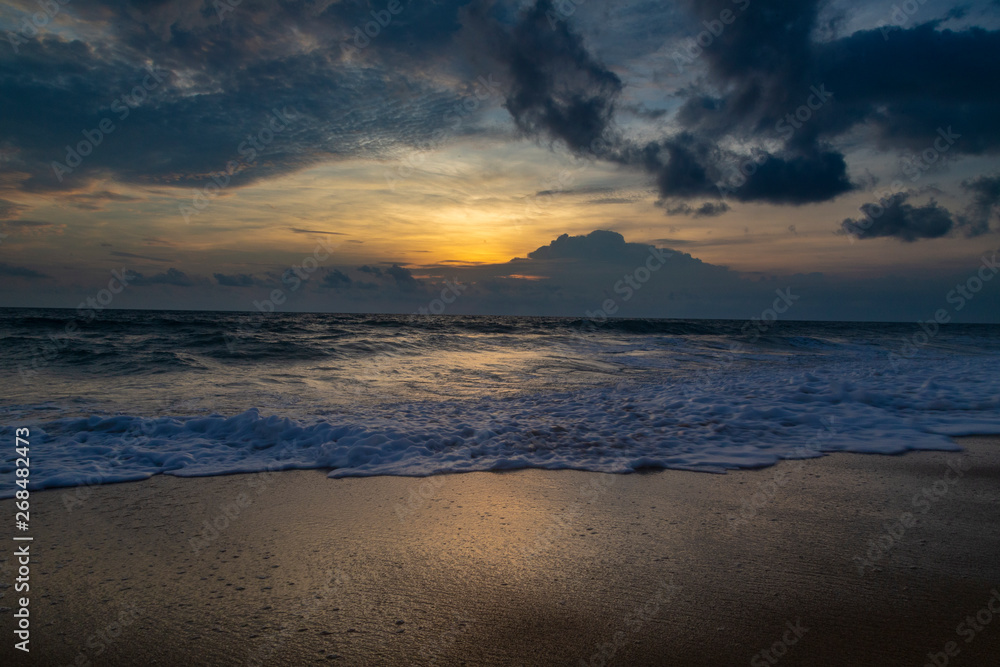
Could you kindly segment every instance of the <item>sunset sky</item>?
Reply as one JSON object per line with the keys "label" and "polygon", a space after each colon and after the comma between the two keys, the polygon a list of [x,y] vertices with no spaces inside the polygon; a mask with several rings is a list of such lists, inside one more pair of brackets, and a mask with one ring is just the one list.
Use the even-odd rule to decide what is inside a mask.
{"label": "sunset sky", "polygon": [[[1000,2],[794,0],[550,1],[400,0],[290,2],[15,0],[0,6],[0,306],[74,307],[108,287],[114,269],[131,277],[107,307],[252,310],[278,289],[287,300],[278,309],[344,312],[413,312],[434,302],[451,282],[465,287],[444,312],[583,315],[612,298],[623,316],[746,318],[760,314],[783,288],[800,296],[788,318],[917,320],[946,307],[956,320],[1000,321],[1000,280],[987,280],[1000,237]],[[617,282],[644,265],[653,245],[670,258],[627,298]],[[947,296],[977,274],[983,281],[961,310]]]}

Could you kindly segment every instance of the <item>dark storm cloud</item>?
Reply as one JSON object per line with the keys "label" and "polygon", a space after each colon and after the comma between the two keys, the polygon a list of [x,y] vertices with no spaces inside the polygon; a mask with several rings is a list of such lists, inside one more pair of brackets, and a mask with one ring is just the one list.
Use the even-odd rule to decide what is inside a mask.
{"label": "dark storm cloud", "polygon": [[674,137],[658,142],[651,142],[640,150],[633,149],[626,161],[640,165],[648,172],[655,175],[655,182],[662,197],[692,198],[719,194],[715,184],[721,177],[721,169],[715,165],[724,161],[724,153],[716,144],[702,140],[690,133],[682,133]]}
{"label": "dark storm cloud", "polygon": [[[0,95],[19,103],[0,107],[0,123],[27,130],[6,138],[14,145],[18,156],[11,168],[33,174],[23,187],[31,191],[78,187],[108,172],[125,181],[183,186],[204,186],[214,174],[223,185],[242,185],[307,167],[321,161],[364,154],[378,155],[393,145],[425,140],[443,123],[450,94],[426,89],[418,92],[406,105],[391,102],[404,88],[421,84],[406,82],[402,75],[333,71],[323,54],[291,58],[292,62],[273,63],[270,77],[251,67],[246,73],[247,81],[230,83],[232,87],[193,96],[166,84],[134,108],[106,91],[128,91],[146,76],[146,71],[89,58],[91,74],[59,82],[30,78],[32,70],[25,57],[8,66],[0,55]],[[375,135],[375,141],[365,140],[365,134]]]}
{"label": "dark storm cloud", "polygon": [[[694,57],[708,66],[709,85],[702,91],[693,91],[679,117],[686,127],[725,133],[743,132],[752,136],[771,131],[776,120],[803,103],[798,98],[812,86],[823,82],[810,80],[809,71],[812,49],[811,34],[817,19],[821,0],[755,0],[751,3],[734,3],[730,0],[686,0],[691,12],[699,21],[714,24],[717,34],[706,48],[697,47],[681,54]],[[731,12],[732,19],[724,25],[720,18],[725,10]],[[698,31],[706,29],[703,22]]]}
{"label": "dark storm cloud", "polygon": [[132,277],[128,284],[135,286],[168,285],[186,287],[194,285],[194,281],[183,272],[175,268],[170,268],[165,272],[146,277],[142,273],[130,272]]}
{"label": "dark storm cloud", "polygon": [[411,271],[396,264],[395,264],[384,272],[393,278],[398,288],[404,291],[414,291],[421,282],[414,278]]}
{"label": "dark storm cloud", "polygon": [[730,207],[724,202],[705,202],[696,208],[684,203],[666,206],[666,212],[670,215],[686,215],[696,218],[720,216],[729,211]]}
{"label": "dark storm cloud", "polygon": [[[648,145],[642,150],[644,167],[655,176],[662,197],[731,196],[742,201],[797,205],[828,200],[853,189],[843,155],[816,140],[807,123],[820,120],[830,99],[820,81],[812,81],[807,70],[818,2],[758,1],[752,6],[718,0],[691,4],[691,11],[718,31],[717,42],[694,52],[708,66],[708,82],[687,92],[687,99],[676,116],[684,131],[674,136]],[[720,139],[728,137],[743,142],[782,142],[784,147],[777,153],[760,148],[752,154],[723,150]],[[780,122],[801,107],[808,113],[807,121]],[[723,11],[729,22],[722,24]]]}
{"label": "dark storm cloud", "polygon": [[946,209],[940,207],[933,200],[922,206],[914,206],[906,202],[910,195],[906,193],[898,193],[879,203],[870,203],[862,206],[861,210],[865,215],[858,219],[845,219],[841,226],[842,232],[860,239],[887,237],[895,238],[901,241],[912,242],[922,239],[930,239],[942,237],[950,233],[956,225],[953,215]]}
{"label": "dark storm cloud", "polygon": [[322,281],[323,286],[331,288],[351,287],[353,281],[351,278],[339,270],[336,269],[326,273],[323,278]]}
{"label": "dark storm cloud", "polygon": [[1000,91],[994,83],[1000,79],[1000,32],[971,28],[958,32],[938,29],[938,22],[928,22],[910,29],[893,31],[887,41],[880,30],[864,31],[816,48],[815,60],[816,80],[825,82],[835,94],[836,104],[831,105],[830,113],[819,117],[815,133],[833,137],[862,122],[876,129],[883,146],[919,151],[931,148],[938,139],[939,129],[951,127],[962,136],[950,149],[955,154],[995,154],[1000,148]]}
{"label": "dark storm cloud", "polygon": [[847,164],[839,152],[818,150],[801,153],[787,152],[779,156],[763,151],[754,155],[734,153],[691,132],[685,131],[667,139],[650,143],[640,150],[631,149],[626,153],[625,162],[640,165],[655,178],[662,199],[707,197],[732,198],[741,201],[799,205],[827,200],[854,189],[847,175]]}
{"label": "dark storm cloud", "polygon": [[269,0],[243,0],[239,2],[206,2],[202,0],[178,0],[170,2],[151,2],[147,0],[74,0],[67,10],[86,20],[107,25],[128,48],[157,60],[164,57],[198,68],[207,62],[218,63],[220,69],[233,69],[257,62],[278,60],[291,53],[301,52],[302,42],[317,44],[337,56],[347,56],[369,62],[378,60],[389,49],[411,54],[416,50],[442,45],[460,28],[457,12],[471,0],[437,0],[430,2],[407,0],[339,0],[331,2],[274,3]]}
{"label": "dark storm cloud", "polygon": [[[698,113],[683,108],[678,117],[689,129],[641,146],[619,136],[613,120],[623,86],[617,75],[595,60],[566,21],[552,25],[548,18],[554,7],[548,0],[539,0],[523,13],[504,44],[512,83],[505,106],[523,132],[560,141],[575,152],[641,168],[653,176],[662,198],[685,198],[732,195],[742,201],[764,201],[779,204],[801,204],[827,200],[852,189],[843,156],[813,141],[787,142],[784,150],[777,154],[767,153],[737,187],[725,187],[752,156],[722,149],[718,140],[720,134],[740,132],[741,138],[759,138],[762,120],[747,123],[749,119],[762,117],[758,112],[733,121],[737,114],[727,114],[728,125],[716,120],[710,132],[700,126],[702,115],[713,116],[705,110],[736,109],[745,114],[762,101],[749,91],[736,103],[696,96],[687,103],[706,107]],[[782,59],[791,68],[802,60],[799,52],[807,50],[814,15],[810,12],[789,12],[785,6],[776,18],[764,10],[752,24],[744,26],[745,36],[733,35],[740,49],[744,40],[763,52],[749,55],[762,69]],[[717,66],[727,73],[746,66],[738,55],[735,62],[720,60]],[[768,71],[774,83],[769,95],[777,97],[781,75]],[[790,44],[779,41],[768,47],[765,39],[795,36]],[[791,111],[809,101],[808,97],[792,106],[769,103]],[[797,93],[784,90],[783,103]],[[814,95],[807,84],[803,89],[807,96]],[[825,104],[829,97],[820,95]]]}
{"label": "dark storm cloud", "polygon": [[362,265],[358,270],[362,272],[367,273],[379,277],[383,275],[383,271],[377,267],[373,267],[366,265]]}
{"label": "dark storm cloud", "polygon": [[1000,218],[1000,175],[995,176],[984,176],[963,182],[963,188],[972,194],[973,198],[966,212],[967,232],[970,236],[989,232],[991,219],[995,217]]}
{"label": "dark storm cloud", "polygon": [[[386,1],[346,0],[330,3],[320,16],[321,22],[328,22],[336,26],[349,26],[344,43],[354,46],[366,43],[364,38],[377,31],[376,37],[367,39],[383,49],[408,58],[416,56],[429,57],[439,54],[441,45],[460,29],[459,10],[473,0],[437,0],[430,2],[407,0]],[[369,24],[374,20],[379,22],[378,30]],[[388,13],[390,8],[399,10]]]}
{"label": "dark storm cloud", "polygon": [[[951,126],[964,137],[951,149],[956,153],[979,154],[1000,149],[1000,126],[995,120],[1000,110],[1000,92],[990,83],[1000,78],[1000,33],[973,27],[958,32],[940,29],[940,20],[888,31],[873,29],[822,42],[813,41],[819,14],[827,3],[820,0],[756,0],[697,55],[706,64],[708,76],[699,94],[690,96],[677,118],[690,130],[706,133],[765,137],[783,135],[787,150],[811,152],[863,123],[875,130],[882,146],[920,151],[933,145],[940,128]],[[826,88],[832,98],[805,121],[789,123],[815,87]],[[705,21],[716,21],[723,10],[733,8],[728,0],[691,1],[692,11]]]}
{"label": "dark storm cloud", "polygon": [[501,41],[502,56],[508,63],[511,79],[505,106],[521,130],[530,135],[543,135],[564,142],[572,151],[595,154],[601,152],[595,144],[607,132],[614,112],[615,102],[623,87],[619,77],[593,59],[579,36],[571,30],[567,22],[552,22],[550,16],[556,12],[550,0],[539,0],[524,12],[512,30]]}
{"label": "dark storm cloud", "polygon": [[563,234],[549,244],[528,253],[528,259],[537,261],[558,260],[581,260],[601,262],[628,262],[644,256],[650,248],[647,244],[627,243],[619,232],[604,230],[596,230],[585,236],[573,236]]}
{"label": "dark storm cloud", "polygon": [[[514,83],[506,106],[523,132],[562,142],[577,154],[594,155],[644,169],[654,177],[662,198],[732,197],[740,201],[798,205],[826,201],[853,190],[844,154],[831,144],[862,124],[875,130],[881,148],[920,151],[935,147],[942,130],[963,135],[960,141],[948,143],[951,155],[993,153],[1000,147],[1000,89],[988,82],[1000,80],[1000,33],[972,27],[957,32],[940,29],[941,20],[892,31],[890,40],[878,29],[836,38],[837,22],[820,25],[823,0],[756,0],[752,3],[712,0],[687,3],[696,27],[714,31],[707,48],[692,42],[674,52],[676,60],[704,68],[706,76],[678,93],[685,101],[675,117],[681,131],[641,146],[615,137],[615,114],[623,88],[617,76],[593,57],[566,20],[552,27],[545,17],[554,7],[548,0],[537,0],[509,32],[507,58]],[[726,145],[758,146],[751,151],[727,149]],[[817,42],[818,33],[829,37]]]}
{"label": "dark storm cloud", "polygon": [[[591,6],[566,14],[566,3],[463,0],[390,4],[353,0],[320,4],[245,0],[220,16],[218,3],[73,0],[63,11],[82,26],[79,34],[102,34],[93,44],[45,32],[13,49],[0,49],[0,99],[15,101],[0,106],[0,140],[9,150],[0,175],[29,191],[73,190],[105,176],[131,183],[200,187],[213,183],[235,188],[331,160],[398,155],[398,148],[423,146],[449,136],[488,131],[466,122],[456,131],[450,113],[462,95],[439,82],[453,76],[470,81],[495,67],[504,87],[505,106],[519,131],[531,137],[567,146],[571,152],[643,170],[656,184],[663,201],[712,198],[797,205],[826,201],[854,189],[840,142],[855,128],[868,128],[880,149],[922,151],[934,147],[941,127],[961,135],[946,157],[1000,151],[1000,58],[1000,33],[975,27],[945,31],[939,19],[887,32],[875,29],[842,36],[825,0],[688,0],[666,7],[654,2],[622,2],[618,24],[634,43],[596,49],[581,36],[576,21],[596,32],[613,18],[614,9]],[[653,53],[666,37],[697,77],[692,85],[664,94],[683,101],[664,135],[654,140],[628,138],[616,117],[655,116],[631,99],[623,103],[623,79],[596,54]],[[707,24],[716,33],[705,48],[676,39],[678,27],[687,26],[693,39]],[[104,200],[83,198],[77,206],[100,206]],[[732,21],[719,22],[724,11],[732,12]]]}
{"label": "dark storm cloud", "polygon": [[571,236],[563,234],[546,246],[543,246],[527,254],[529,259],[537,260],[570,259],[600,260],[615,256],[620,252],[624,240],[621,235],[613,231],[597,230],[586,236]]}
{"label": "dark storm cloud", "polygon": [[347,50],[353,28],[373,19],[371,11],[383,8],[359,2],[333,3],[325,13],[312,4],[243,2],[222,19],[203,2],[105,4],[78,0],[65,9],[70,18],[107,37],[90,45],[44,33],[13,49],[0,49],[0,99],[14,101],[0,105],[0,139],[14,156],[0,168],[0,175],[30,175],[19,186],[29,191],[70,190],[109,175],[126,182],[199,187],[211,182],[213,174],[227,186],[237,186],[295,171],[323,161],[359,156],[382,156],[395,147],[422,143],[449,123],[448,111],[460,97],[423,74],[427,62],[402,55],[419,43],[443,46],[459,26],[455,20],[464,2],[407,3],[366,49]]}
{"label": "dark storm cloud", "polygon": [[522,257],[500,264],[449,268],[457,281],[469,286],[459,303],[464,304],[467,297],[474,303],[489,304],[491,311],[525,314],[555,313],[581,317],[590,311],[603,308],[612,300],[615,317],[648,316],[658,311],[663,316],[715,317],[724,304],[746,302],[751,295],[770,294],[769,302],[774,300],[774,286],[751,283],[725,267],[706,263],[686,253],[641,242],[627,242],[620,233],[609,230],[598,230],[582,236],[562,235]]}
{"label": "dark storm cloud", "polygon": [[724,184],[723,193],[730,194],[735,187],[735,197],[742,201],[762,201],[777,204],[803,204],[826,201],[854,189],[848,177],[846,160],[840,152],[826,150],[817,150],[799,154],[790,154],[782,157],[764,153],[759,159],[755,159],[756,170],[746,178],[745,184],[741,185],[742,180],[738,174],[735,182],[731,179]]}

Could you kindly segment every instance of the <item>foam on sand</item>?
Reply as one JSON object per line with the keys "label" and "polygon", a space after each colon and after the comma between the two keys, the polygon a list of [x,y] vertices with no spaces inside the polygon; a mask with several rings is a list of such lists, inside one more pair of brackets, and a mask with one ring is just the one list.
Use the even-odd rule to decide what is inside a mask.
{"label": "foam on sand", "polygon": [[[68,418],[31,424],[31,489],[136,480],[163,473],[182,476],[201,476],[283,469],[331,468],[330,476],[414,475],[523,468],[572,469],[621,473],[646,468],[672,468],[719,472],[729,469],[767,466],[787,458],[808,458],[835,451],[893,454],[922,449],[957,450],[948,436],[1000,434],[1000,380],[992,357],[942,359],[899,375],[868,370],[863,363],[842,361],[814,367],[789,375],[763,365],[734,372],[707,372],[690,379],[662,377],[654,381],[514,397],[377,406],[348,414],[323,414],[299,422],[253,409],[233,416],[145,418],[127,415]],[[12,497],[15,455],[10,450],[0,467],[4,483],[2,497]],[[13,442],[13,427],[4,428],[4,438]]]}

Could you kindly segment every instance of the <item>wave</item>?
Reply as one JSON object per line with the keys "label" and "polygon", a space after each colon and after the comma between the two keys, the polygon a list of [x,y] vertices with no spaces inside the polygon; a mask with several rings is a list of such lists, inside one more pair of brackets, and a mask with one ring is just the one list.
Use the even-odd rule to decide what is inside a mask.
{"label": "wave", "polygon": [[[1000,377],[976,359],[949,359],[901,375],[873,372],[862,363],[843,362],[790,375],[765,364],[742,372],[678,376],[577,390],[459,401],[419,402],[361,408],[299,420],[277,415],[264,416],[257,408],[233,415],[142,417],[131,414],[48,420],[31,423],[32,485],[37,489],[140,479],[158,474],[197,476],[286,469],[329,468],[331,476],[422,475],[522,468],[571,469],[622,473],[652,468],[670,468],[714,472],[771,465],[782,459],[811,458],[827,452],[898,453],[920,449],[959,450],[947,436],[1000,433]],[[0,466],[4,494],[12,495],[15,454],[7,451]],[[3,438],[13,440],[13,428],[3,428]]]}

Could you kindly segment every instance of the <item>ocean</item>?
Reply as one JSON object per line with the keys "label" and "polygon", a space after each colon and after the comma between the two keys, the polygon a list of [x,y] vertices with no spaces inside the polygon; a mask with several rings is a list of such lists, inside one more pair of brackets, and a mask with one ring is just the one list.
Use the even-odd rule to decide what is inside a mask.
{"label": "ocean", "polygon": [[4,309],[0,311],[0,363],[6,380],[0,387],[3,441],[10,443],[0,456],[3,497],[14,495],[14,429],[30,428],[32,489],[140,480],[154,475],[205,476],[266,470],[328,469],[330,476],[413,475],[527,468],[572,469],[620,473],[667,468],[720,472],[841,451],[892,454],[918,449],[957,450],[949,435],[1000,434],[1000,325],[680,320],[591,320],[541,317],[260,314],[216,312],[105,311],[86,318],[71,309]]}

